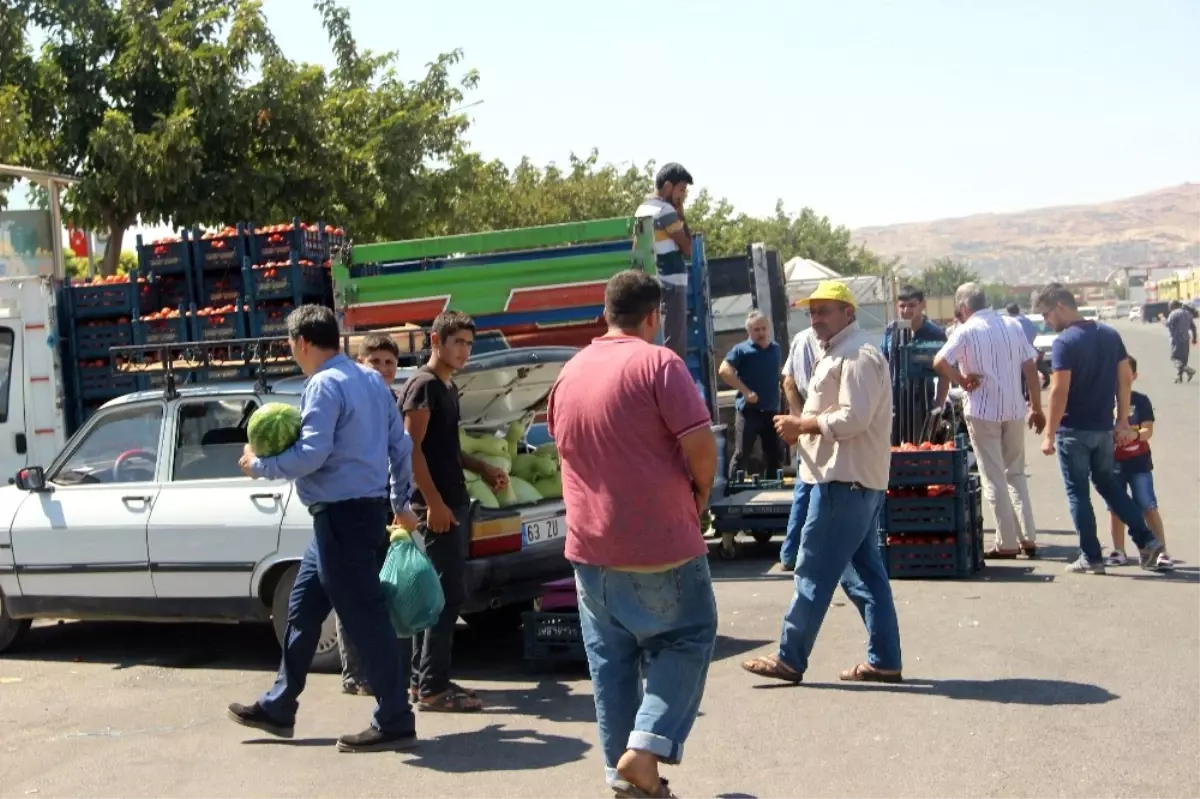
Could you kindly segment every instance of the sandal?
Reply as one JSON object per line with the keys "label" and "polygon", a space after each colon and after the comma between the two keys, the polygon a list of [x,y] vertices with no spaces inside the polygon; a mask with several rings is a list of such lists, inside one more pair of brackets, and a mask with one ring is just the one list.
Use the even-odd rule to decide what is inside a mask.
{"label": "sandal", "polygon": [[881,670],[867,664],[860,664],[851,669],[841,672],[840,677],[841,681],[885,683],[899,683],[903,680],[901,671],[889,671]]}
{"label": "sandal", "polygon": [[1022,554],[1031,559],[1036,557],[1038,549],[1036,543],[1026,542],[1022,542],[1021,549]]}
{"label": "sandal", "polygon": [[985,551],[983,555],[984,559],[998,559],[1003,560],[1016,559],[1020,553],[1020,550],[1006,551],[994,547]]}
{"label": "sandal", "polygon": [[803,682],[803,673],[796,670],[784,663],[777,657],[773,655],[763,655],[741,663],[743,669],[757,676],[769,678],[797,684]]}
{"label": "sandal", "polygon": [[614,780],[611,786],[615,796],[621,799],[653,799],[657,798],[670,799],[676,799],[675,795],[669,789],[667,779],[660,779],[659,789],[654,793],[647,793],[629,781],[620,779]]}
{"label": "sandal", "polygon": [[422,711],[454,713],[467,713],[481,711],[483,706],[480,700],[465,693],[451,689],[434,696],[420,699],[416,704],[417,708]]}
{"label": "sandal", "polygon": [[[464,694],[472,699],[477,698],[477,694],[474,689],[468,688],[451,681],[449,684],[449,690]],[[421,698],[420,694],[420,690],[418,686],[410,686],[409,691],[411,703],[419,702]]]}

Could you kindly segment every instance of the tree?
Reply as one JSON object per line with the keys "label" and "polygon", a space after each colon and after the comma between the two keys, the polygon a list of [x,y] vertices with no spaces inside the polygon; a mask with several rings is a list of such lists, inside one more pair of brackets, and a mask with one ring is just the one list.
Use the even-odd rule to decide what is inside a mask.
{"label": "tree", "polygon": [[965,283],[979,281],[979,275],[965,264],[948,257],[936,259],[925,271],[922,277],[922,284],[926,295],[933,297],[940,296],[953,296],[959,286]]}

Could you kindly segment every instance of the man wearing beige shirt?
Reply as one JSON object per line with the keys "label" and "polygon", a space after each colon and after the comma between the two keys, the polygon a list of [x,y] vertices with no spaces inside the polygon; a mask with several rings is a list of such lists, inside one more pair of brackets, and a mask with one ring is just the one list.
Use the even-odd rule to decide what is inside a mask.
{"label": "man wearing beige shirt", "polygon": [[843,681],[896,682],[902,681],[900,637],[894,603],[878,540],[878,516],[882,510],[890,473],[890,442],[892,422],[892,393],[887,361],[857,324],[854,294],[843,284],[830,281],[821,283],[805,303],[821,347],[801,416],[776,416],[776,429],[789,444],[799,444],[799,479],[814,485],[795,569],[795,595],[785,616],[779,651],[744,662],[742,667],[755,675],[800,683],[822,622],[838,582],[862,615],[868,631],[868,661],[841,673]]}

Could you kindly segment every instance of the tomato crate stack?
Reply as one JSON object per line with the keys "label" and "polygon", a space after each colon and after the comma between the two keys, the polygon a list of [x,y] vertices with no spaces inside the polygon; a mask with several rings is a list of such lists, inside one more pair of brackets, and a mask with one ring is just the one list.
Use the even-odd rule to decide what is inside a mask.
{"label": "tomato crate stack", "polygon": [[891,578],[967,578],[982,568],[982,518],[981,491],[978,477],[968,471],[967,451],[960,441],[943,445],[909,445],[893,449],[889,485],[884,509],[880,519],[880,543]]}
{"label": "tomato crate stack", "polygon": [[308,303],[332,304],[331,256],[345,244],[345,232],[319,220],[316,224],[303,223],[297,216],[289,223],[261,226],[251,223],[246,226],[249,257],[243,272],[246,298],[250,308],[249,329],[252,336],[280,335],[286,333],[283,321],[289,312],[298,305]]}

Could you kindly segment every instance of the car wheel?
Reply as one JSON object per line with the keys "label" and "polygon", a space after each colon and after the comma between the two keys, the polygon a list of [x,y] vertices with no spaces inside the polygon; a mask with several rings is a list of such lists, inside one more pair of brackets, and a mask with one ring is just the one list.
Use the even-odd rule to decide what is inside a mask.
{"label": "car wheel", "polygon": [[[335,615],[331,612],[323,623],[318,641],[317,649],[311,665],[311,671],[323,673],[341,673],[341,659],[338,644]],[[299,567],[298,564],[289,568],[281,577],[274,590],[272,605],[272,620],[277,640],[282,649],[286,632],[289,600]]]}
{"label": "car wheel", "polygon": [[0,590],[0,653],[16,648],[31,626],[32,621],[28,619],[13,619],[8,613],[6,599],[2,590]]}
{"label": "car wheel", "polygon": [[482,636],[495,638],[508,636],[514,634],[520,627],[522,623],[522,615],[532,609],[532,602],[520,602],[495,608],[462,615],[463,619],[471,629]]}

